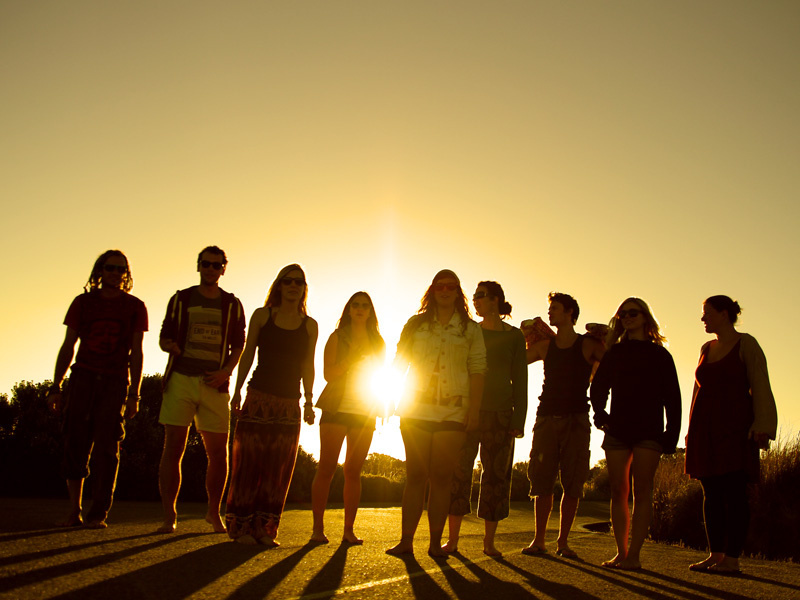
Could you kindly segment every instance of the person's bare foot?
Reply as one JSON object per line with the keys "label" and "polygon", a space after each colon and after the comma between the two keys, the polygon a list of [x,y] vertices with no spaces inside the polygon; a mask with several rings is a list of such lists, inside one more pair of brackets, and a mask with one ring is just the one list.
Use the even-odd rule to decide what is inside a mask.
{"label": "person's bare foot", "polygon": [[310,538],[310,542],[321,544],[325,544],[329,543],[329,540],[325,534],[321,531],[317,532],[318,531],[312,531],[312,534]]}
{"label": "person's bare foot", "polygon": [[386,554],[395,555],[413,554],[413,542],[401,540],[398,544],[390,548],[385,551]]}
{"label": "person's bare foot", "polygon": [[359,538],[351,531],[345,531],[343,534],[342,542],[347,543],[353,545],[363,545],[363,539]]}
{"label": "person's bare foot", "polygon": [[273,539],[266,536],[258,539],[257,542],[262,545],[268,548],[276,548],[281,545]]}
{"label": "person's bare foot", "polygon": [[160,533],[164,534],[169,533],[174,533],[176,529],[176,521],[165,521],[162,525],[157,528],[156,533]]}
{"label": "person's bare foot", "polygon": [[457,541],[448,540],[446,544],[442,545],[442,549],[445,553],[449,554],[453,554],[458,552],[458,548]]}
{"label": "person's bare foot", "polygon": [[609,568],[617,568],[624,559],[618,554],[610,560],[602,561],[601,566]]}
{"label": "person's bare foot", "polygon": [[104,529],[108,527],[108,526],[104,519],[94,519],[89,521],[85,523],[85,528],[90,529]]}
{"label": "person's bare foot", "polygon": [[212,512],[207,514],[205,518],[206,522],[212,525],[213,531],[216,533],[226,533],[227,531],[225,525],[222,521],[219,513]]}
{"label": "person's bare foot", "polygon": [[702,561],[690,565],[689,570],[702,572],[706,570],[710,567],[717,564],[720,560],[715,557],[710,556]]}
{"label": "person's bare foot", "polygon": [[78,527],[83,525],[83,520],[80,513],[80,510],[76,511],[72,511],[63,519],[55,523],[55,527],[63,527],[65,528]]}
{"label": "person's bare foot", "polygon": [[244,545],[254,545],[258,543],[254,537],[250,535],[243,535],[234,539],[235,542]]}
{"label": "person's bare foot", "polygon": [[493,557],[502,557],[502,552],[498,551],[493,545],[491,546],[485,546],[483,550],[483,553],[488,556]]}
{"label": "person's bare foot", "polygon": [[630,557],[626,557],[625,559],[616,564],[616,568],[623,570],[638,570],[642,568],[641,562],[636,559],[631,559]]}
{"label": "person's bare foot", "polygon": [[450,554],[444,550],[442,546],[436,545],[431,545],[428,550],[428,555],[434,558],[442,558],[450,556]]}

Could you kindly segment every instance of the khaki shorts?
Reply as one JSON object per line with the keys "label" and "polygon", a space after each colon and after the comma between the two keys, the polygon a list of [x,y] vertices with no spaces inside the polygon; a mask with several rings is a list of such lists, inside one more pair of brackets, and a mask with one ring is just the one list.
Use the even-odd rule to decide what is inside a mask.
{"label": "khaki shorts", "polygon": [[528,470],[528,476],[530,483],[530,497],[552,495],[556,480],[560,473],[561,484],[566,494],[574,498],[581,498],[584,484],[589,474],[591,426],[588,413],[577,413],[560,416],[538,416],[535,423],[532,448]]}
{"label": "khaki shorts", "polygon": [[179,373],[173,372],[163,393],[159,419],[160,424],[188,427],[194,419],[197,430],[215,433],[228,433],[230,420],[230,396],[206,385],[202,381],[202,376],[187,376]]}

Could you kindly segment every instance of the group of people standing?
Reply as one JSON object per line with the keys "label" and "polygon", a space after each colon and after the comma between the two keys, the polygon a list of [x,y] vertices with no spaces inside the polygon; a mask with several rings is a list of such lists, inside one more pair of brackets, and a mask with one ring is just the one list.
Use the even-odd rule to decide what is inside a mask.
{"label": "group of people standing", "polygon": [[[494,538],[499,522],[508,516],[515,439],[523,437],[527,411],[528,363],[544,361],[544,384],[537,411],[528,474],[535,503],[535,536],[523,554],[546,554],[545,534],[558,477],[563,488],[556,553],[567,558],[578,557],[567,541],[589,471],[590,405],[602,431],[612,492],[611,517],[618,553],[602,565],[622,569],[640,569],[640,553],[652,516],[653,479],[661,454],[675,452],[680,430],[681,401],[676,369],[650,307],[638,297],[624,300],[607,326],[591,324],[584,335],[576,332],[579,304],[566,293],[549,294],[548,327],[540,318],[524,322],[519,330],[506,322],[512,311],[498,282],[480,281],[472,298],[480,323],[473,320],[458,276],[449,269],[436,273],[416,313],[403,327],[393,366],[405,374],[404,395],[396,408],[406,453],[406,485],[403,493],[401,539],[387,554],[410,554],[428,493],[429,554],[437,558],[457,551],[462,518],[471,512],[472,469],[479,452],[482,468],[478,515],[485,522],[484,553],[499,557]],[[242,302],[218,286],[228,262],[223,250],[209,245],[198,254],[199,285],[179,291],[170,299],[160,333],[160,348],[169,354],[159,419],[166,431],[158,478],[164,511],[163,534],[175,531],[182,458],[192,420],[202,437],[207,456],[208,523],[239,543],[274,545],[297,453],[301,420],[314,424],[314,359],[319,327],[306,311],[307,287],[304,270],[296,263],[283,268],[270,287],[265,304],[254,311],[246,331]],[[92,455],[93,501],[85,526],[103,529],[112,499],[125,420],[136,415],[142,370],[142,338],[149,325],[145,305],[129,293],[134,283],[126,256],[112,249],[97,258],[84,292],[73,301],[65,320],[67,334],[58,355],[49,404],[64,415],[64,468],[71,505],[63,526],[82,525],[82,491]],[[777,417],[763,353],[753,337],[734,330],[739,305],[726,296],[712,296],[702,306],[706,331],[717,336],[703,347],[697,373],[686,446],[686,472],[702,482],[710,556],[690,569],[711,572],[735,572],[748,527],[747,484],[757,480],[759,451],[776,435]],[[312,486],[313,542],[327,543],[323,516],[342,444],[346,441],[343,543],[361,544],[353,529],[361,492],[360,475],[382,406],[369,387],[370,374],[383,363],[386,350],[372,300],[365,291],[352,294],[324,348],[324,389],[315,406],[321,411],[319,466]],[[223,523],[220,509],[228,472],[228,433],[231,412],[237,417],[232,447],[231,478]],[[64,408],[60,390],[80,338]],[[242,392],[258,350],[258,360],[242,400]],[[232,396],[228,384],[238,366]],[[633,513],[627,504],[633,481]],[[449,521],[449,538],[443,545],[442,536]]]}

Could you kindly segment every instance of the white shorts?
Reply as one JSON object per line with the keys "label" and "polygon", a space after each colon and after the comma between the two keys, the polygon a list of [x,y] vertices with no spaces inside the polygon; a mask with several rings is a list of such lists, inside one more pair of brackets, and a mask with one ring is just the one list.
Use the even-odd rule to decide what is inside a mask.
{"label": "white shorts", "polygon": [[159,419],[160,424],[188,427],[194,419],[197,430],[215,433],[228,433],[230,421],[230,395],[222,392],[203,383],[202,376],[189,376],[173,372],[163,393]]}

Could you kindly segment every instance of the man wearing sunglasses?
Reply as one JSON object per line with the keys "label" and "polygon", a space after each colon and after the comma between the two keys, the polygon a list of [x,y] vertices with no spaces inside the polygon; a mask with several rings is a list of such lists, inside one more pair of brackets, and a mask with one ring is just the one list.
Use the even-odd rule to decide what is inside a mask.
{"label": "man wearing sunglasses", "polygon": [[[119,461],[119,447],[124,435],[124,418],[130,419],[137,414],[142,370],[142,348],[143,334],[148,328],[147,311],[142,301],[128,293],[133,288],[133,280],[127,259],[120,250],[108,250],[96,260],[83,294],[74,299],[65,318],[66,336],[58,354],[53,382],[48,395],[48,406],[56,412],[64,412],[64,451],[63,468],[70,500],[70,512],[59,526],[74,527],[83,524],[81,513],[84,481],[89,474],[89,462],[91,456],[93,501],[86,520],[86,528],[102,529],[106,527],[106,518],[112,502]],[[80,343],[68,383],[67,402],[63,401],[61,384],[71,363],[78,339]]]}
{"label": "man wearing sunglasses", "polygon": [[579,306],[574,298],[566,294],[554,292],[548,295],[550,305],[548,310],[549,324],[557,329],[555,337],[533,343],[527,350],[528,364],[540,360],[544,361],[544,385],[537,412],[528,475],[531,484],[530,495],[535,498],[535,537],[529,546],[523,550],[524,554],[545,554],[545,533],[553,502],[553,489],[559,472],[563,491],[560,507],[560,523],[556,553],[567,558],[577,558],[577,554],[569,547],[567,540],[589,470],[591,428],[587,392],[592,372],[605,352],[602,342],[589,335],[579,335],[574,329],[579,313]]}
{"label": "man wearing sunglasses", "polygon": [[229,379],[240,358],[245,342],[245,319],[242,304],[234,295],[221,289],[218,282],[225,271],[227,263],[225,252],[217,246],[207,246],[198,255],[197,270],[200,275],[199,285],[180,290],[170,299],[160,333],[160,348],[170,354],[163,378],[164,389],[159,421],[165,428],[165,441],[159,469],[159,486],[164,512],[164,522],[157,532],[170,533],[175,531],[177,520],[176,504],[181,482],[181,464],[187,441],[189,427],[193,420],[202,437],[208,460],[206,483],[208,495],[208,510],[206,519],[216,533],[224,533],[226,529],[220,517],[221,500],[228,474],[228,437],[230,417]]}

